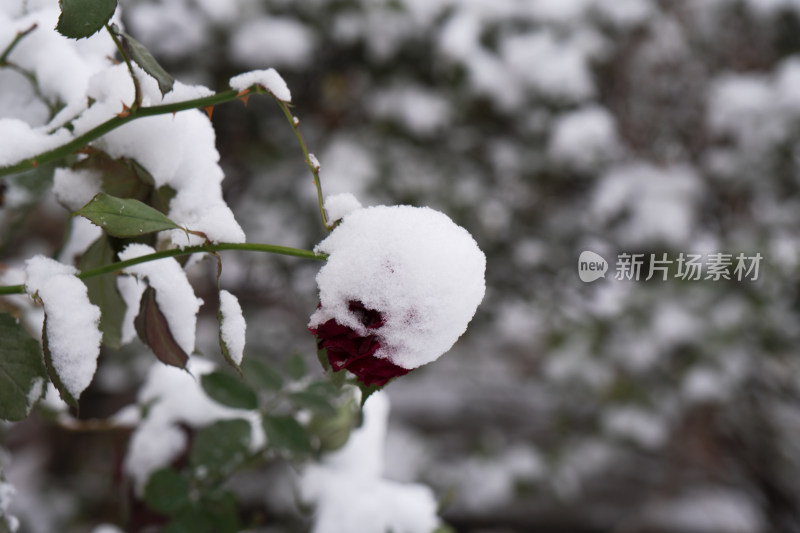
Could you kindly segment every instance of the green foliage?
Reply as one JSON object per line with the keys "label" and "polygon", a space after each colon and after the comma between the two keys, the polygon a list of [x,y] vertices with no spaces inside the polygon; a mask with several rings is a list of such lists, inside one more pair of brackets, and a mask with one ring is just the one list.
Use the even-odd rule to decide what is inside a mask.
{"label": "green foliage", "polygon": [[270,448],[287,452],[297,455],[311,454],[312,450],[309,433],[293,416],[287,415],[268,415],[263,418],[263,426],[267,439],[267,443]]}
{"label": "green foliage", "polygon": [[89,153],[87,157],[72,166],[73,170],[85,170],[98,173],[101,177],[103,191],[115,197],[135,199],[146,202],[153,190],[154,184],[152,176],[136,161],[128,159],[114,159],[102,151],[94,150]]}
{"label": "green foliage", "polygon": [[185,532],[189,533],[204,532],[215,532],[232,533],[240,531],[240,527],[235,499],[229,492],[217,490],[194,491],[188,479],[180,473],[172,469],[163,469],[152,474],[145,488],[144,499],[149,508],[172,519],[162,532]]}
{"label": "green foliage", "polygon": [[170,229],[180,229],[180,227],[162,213],[138,200],[118,198],[104,193],[97,193],[91,201],[74,213],[86,218],[109,234],[115,237],[126,238],[138,237],[147,234]]}
{"label": "green foliage", "polygon": [[289,395],[290,401],[298,407],[307,409],[318,414],[330,416],[335,414],[336,410],[331,403],[329,395],[311,390],[307,390],[294,392]]}
{"label": "green foliage", "polygon": [[251,426],[247,421],[239,419],[219,421],[198,431],[191,450],[189,459],[193,477],[201,482],[215,482],[228,475],[243,462],[248,458],[251,435]]}
{"label": "green foliage", "polygon": [[144,496],[144,500],[151,509],[157,512],[169,515],[174,515],[189,504],[189,493],[190,487],[187,479],[173,469],[163,469],[157,471],[151,475],[145,488]]}
{"label": "green foliage", "polygon": [[286,372],[292,379],[297,380],[302,379],[307,373],[306,362],[300,353],[293,353],[288,359],[286,363]]}
{"label": "green foliage", "polygon": [[156,290],[149,286],[143,293],[140,305],[140,309],[134,323],[140,339],[148,345],[159,360],[166,364],[180,368],[185,368],[188,356],[175,340],[169,328],[166,318],[159,308],[156,298]]}
{"label": "green foliage", "polygon": [[245,380],[258,389],[269,391],[279,391],[283,386],[283,376],[270,365],[260,360],[253,358],[246,358],[242,364],[241,370]]}
{"label": "green foliage", "polygon": [[337,407],[333,415],[317,413],[313,416],[309,424],[308,429],[318,440],[320,450],[325,452],[334,451],[341,448],[347,441],[353,428],[360,419],[361,410],[353,398],[343,402]]}
{"label": "green foliage", "polygon": [[61,13],[56,27],[57,31],[66,37],[74,39],[79,39],[89,37],[104,27],[113,15],[117,6],[117,0],[60,0]]}
{"label": "green foliage", "polygon": [[135,62],[148,74],[154,78],[157,82],[162,95],[164,95],[172,90],[175,80],[157,61],[148,50],[144,46],[129,35],[115,26],[111,29],[120,39],[123,47],[128,56]]}
{"label": "green foliage", "polygon": [[[99,276],[82,280],[88,289],[88,295],[91,302],[99,307],[101,311],[100,329],[103,335],[103,343],[107,346],[119,349],[121,340],[121,327],[125,312],[125,304],[117,289],[115,276]],[[84,271],[112,263],[116,257],[107,236],[103,234],[83,254],[78,264],[79,270]]]}
{"label": "green foliage", "polygon": [[219,492],[207,492],[202,494],[198,501],[182,509],[167,526],[163,529],[163,533],[238,533],[241,529],[236,502],[233,496],[227,492],[221,491]]}
{"label": "green foliage", "polygon": [[205,392],[213,399],[221,404],[233,408],[248,409],[252,410],[258,408],[258,399],[256,393],[241,379],[222,372],[212,372],[201,377],[201,384]]}
{"label": "green foliage", "polygon": [[3,346],[3,352],[0,358],[0,419],[15,421],[23,419],[27,416],[34,402],[38,400],[38,397],[31,397],[30,393],[36,381],[40,380],[43,386],[47,378],[38,342],[30,336],[26,330],[11,315],[4,313],[0,313],[0,336]]}

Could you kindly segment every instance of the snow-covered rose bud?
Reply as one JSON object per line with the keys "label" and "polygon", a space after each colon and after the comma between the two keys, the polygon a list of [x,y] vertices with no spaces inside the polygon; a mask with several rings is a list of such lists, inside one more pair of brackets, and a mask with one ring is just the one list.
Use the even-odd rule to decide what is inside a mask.
{"label": "snow-covered rose bud", "polygon": [[315,252],[329,254],[328,260],[317,275],[321,303],[311,317],[308,329],[317,336],[319,348],[326,350],[329,361],[334,370],[348,369],[364,384],[381,386],[393,378],[434,360],[450,349],[466,329],[484,295],[485,257],[470,234],[443,214],[432,209],[407,206],[376,206],[353,211],[344,216],[337,228],[315,248]]}

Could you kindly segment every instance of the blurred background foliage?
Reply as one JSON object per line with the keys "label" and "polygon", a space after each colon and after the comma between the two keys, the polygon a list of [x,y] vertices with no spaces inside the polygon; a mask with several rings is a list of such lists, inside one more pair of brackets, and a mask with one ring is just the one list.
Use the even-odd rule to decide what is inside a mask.
{"label": "blurred background foliage", "polygon": [[[406,203],[436,207],[472,232],[488,259],[487,296],[468,332],[446,356],[386,387],[393,404],[386,462],[391,478],[426,482],[447,502],[443,517],[459,532],[800,532],[800,392],[798,262],[800,247],[800,3],[793,0],[310,0],[302,1],[122,0],[123,22],[177,79],[218,89],[243,70],[274,67],[286,78],[307,142],[320,161],[324,193],[354,192],[365,205]],[[310,248],[325,235],[316,216],[314,190],[291,130],[272,101],[251,99],[246,108],[237,103],[217,107],[213,114],[227,200],[250,241]],[[240,298],[249,325],[247,356],[281,360],[296,351],[314,361],[314,345],[305,325],[316,304],[314,277],[318,265],[247,254],[225,253],[223,284]],[[110,506],[93,471],[125,443],[103,444],[84,436],[40,438],[39,432],[61,431],[28,423],[10,437],[9,448],[21,450],[35,437],[49,450],[16,451],[14,465],[41,472],[32,478],[56,512]],[[622,254],[760,253],[763,257],[757,281],[615,281],[613,259]],[[26,257],[61,241],[64,212],[51,202],[0,230],[3,255]],[[130,400],[146,367],[124,354],[105,357],[87,415],[108,415]],[[233,483],[242,502],[269,516],[292,515],[291,495],[263,485],[276,472],[262,470]],[[606,278],[586,285],[577,277],[577,258],[582,250],[594,250],[612,263]],[[216,350],[215,318],[211,312],[200,321],[199,350]],[[199,296],[211,303],[216,297],[212,265],[194,281]],[[63,490],[72,475],[90,497]]]}

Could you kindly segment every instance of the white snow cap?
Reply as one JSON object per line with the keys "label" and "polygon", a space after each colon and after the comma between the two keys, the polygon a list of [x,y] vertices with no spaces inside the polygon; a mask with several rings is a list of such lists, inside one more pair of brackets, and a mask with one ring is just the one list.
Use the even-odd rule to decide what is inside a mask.
{"label": "white snow cap", "polygon": [[330,235],[315,247],[315,252],[329,254],[329,258],[316,277],[320,294],[320,306],[311,317],[309,328],[315,328],[331,319],[363,336],[368,332],[356,314],[349,310],[349,302],[358,301],[368,309],[380,312],[384,322],[383,326],[368,333],[378,336],[381,346],[374,356],[388,359],[394,364],[409,370],[430,362],[447,352],[465,331],[485,293],[485,257],[470,234],[442,213],[426,207],[398,206],[375,206],[349,212]]}
{"label": "white snow cap", "polygon": [[89,301],[87,287],[75,276],[77,269],[43,256],[38,255],[26,261],[26,290],[32,297],[35,293],[42,300],[47,318],[46,335],[54,369],[67,391],[76,400],[91,382],[96,371],[102,335],[99,329],[100,309]]}
{"label": "white snow cap", "polygon": [[239,366],[242,362],[245,343],[246,324],[241,307],[237,298],[232,294],[226,290],[221,290],[219,294],[220,302],[221,323],[220,328],[220,335],[228,350],[230,358]]}
{"label": "white snow cap", "polygon": [[254,85],[259,85],[263,87],[271,93],[278,99],[287,103],[291,103],[291,94],[287,84],[277,71],[272,68],[264,70],[257,70],[244,73],[233,77],[229,80],[229,84],[232,89],[242,91]]}
{"label": "white snow cap", "polygon": [[362,208],[362,204],[358,201],[354,195],[349,193],[342,193],[326,197],[324,201],[324,208],[328,216],[329,222],[334,222],[341,219],[348,214],[358,209]]}

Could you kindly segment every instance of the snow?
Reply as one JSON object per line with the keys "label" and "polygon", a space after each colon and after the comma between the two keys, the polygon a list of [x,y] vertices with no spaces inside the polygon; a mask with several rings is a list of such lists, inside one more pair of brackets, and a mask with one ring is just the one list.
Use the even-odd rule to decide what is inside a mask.
{"label": "snow", "polygon": [[[320,174],[324,189],[328,195],[351,192],[362,199],[366,198],[366,193],[371,183],[376,177],[378,173],[376,158],[358,139],[343,135],[337,135],[325,148],[320,159],[326,163]],[[312,192],[306,186],[304,188],[308,195]]]}
{"label": "snow", "polygon": [[145,384],[140,388],[137,400],[140,407],[148,406],[147,415],[133,433],[124,462],[124,469],[133,480],[137,493],[141,494],[151,473],[168,465],[184,451],[187,444],[187,435],[178,425],[184,424],[194,428],[199,428],[220,420],[243,419],[248,421],[252,426],[251,449],[256,451],[265,444],[259,412],[225,407],[215,402],[206,395],[200,384],[200,377],[216,369],[213,363],[198,357],[191,357],[187,365],[188,372],[156,362],[150,367]]}
{"label": "snow", "polygon": [[553,159],[583,171],[591,171],[596,169],[598,165],[611,160],[619,149],[619,145],[614,118],[605,108],[595,105],[591,105],[574,111],[560,115],[555,122],[549,145],[549,153]]}
{"label": "snow", "polygon": [[353,194],[347,193],[338,194],[326,197],[324,201],[324,208],[328,218],[329,224],[341,219],[348,214],[358,209],[363,208],[361,204]]}
{"label": "snow", "polygon": [[45,384],[44,378],[39,377],[33,378],[33,380],[26,396],[28,409],[26,414],[29,414],[32,408],[42,397],[45,391],[44,383]]}
{"label": "snow", "polygon": [[696,488],[673,499],[649,505],[644,512],[644,521],[649,528],[670,531],[690,531],[700,533],[760,533],[768,530],[766,521],[758,505],[749,496],[734,490],[726,489]]}
{"label": "snow", "polygon": [[69,394],[77,399],[92,380],[96,370],[102,336],[99,329],[100,309],[89,301],[87,287],[75,276],[77,269],[43,256],[38,255],[26,261],[26,291],[32,296],[37,295],[42,300],[47,318],[46,335],[54,369]]}
{"label": "snow", "polygon": [[675,165],[660,167],[647,163],[632,162],[612,168],[602,177],[594,194],[592,211],[600,222],[608,221],[624,212],[628,214],[620,230],[620,236],[626,243],[634,245],[656,241],[663,241],[672,245],[684,244],[692,237],[695,220],[695,204],[699,199],[703,187],[694,170],[689,165]]}
{"label": "snow", "polygon": [[378,206],[356,210],[345,216],[335,230],[314,248],[316,252],[330,254],[317,276],[321,305],[311,317],[309,327],[315,327],[331,319],[363,335],[367,332],[356,315],[348,309],[348,301],[360,301],[366,308],[380,311],[385,321],[378,334],[381,346],[374,356],[388,359],[398,366],[409,369],[431,362],[446,352],[465,331],[485,293],[485,257],[470,234],[443,214],[430,208],[406,206]]}
{"label": "snow", "polygon": [[291,103],[291,93],[286,83],[277,71],[272,68],[264,70],[257,70],[244,73],[233,77],[229,80],[229,84],[232,89],[243,91],[254,85],[259,85],[268,91],[279,100],[287,103]]}
{"label": "snow", "polygon": [[664,445],[668,436],[668,427],[661,419],[659,414],[634,406],[619,406],[605,408],[602,423],[604,429],[611,434],[619,437],[626,438],[647,449],[657,449]]}
{"label": "snow", "polygon": [[434,134],[443,128],[450,120],[451,112],[449,102],[441,95],[433,91],[410,85],[400,85],[382,90],[370,98],[368,102],[368,108],[373,115],[379,118],[390,119],[398,121],[414,133],[420,135]]}
{"label": "snow", "polygon": [[356,531],[363,533],[383,533],[390,531],[401,533],[430,533],[440,524],[436,515],[437,505],[433,492],[426,486],[415,484],[405,484],[387,480],[382,477],[384,459],[383,450],[388,421],[389,401],[385,393],[380,391],[370,396],[364,407],[364,421],[361,427],[353,431],[346,445],[341,449],[324,457],[320,463],[307,466],[300,481],[300,488],[303,499],[317,506],[311,533],[349,533]]}
{"label": "snow", "polygon": [[101,189],[102,182],[100,173],[90,170],[74,170],[67,168],[60,167],[55,169],[54,178],[53,191],[58,201],[64,205],[69,211],[76,211],[88,203]]}
{"label": "snow", "polygon": [[111,524],[100,524],[93,529],[90,533],[123,533],[123,530],[116,526]]}
{"label": "snow", "polygon": [[511,36],[501,42],[501,55],[511,70],[525,83],[543,95],[556,100],[581,101],[593,96],[595,90],[586,57],[577,47],[559,40],[549,31],[539,31],[531,33]]}
{"label": "snow", "polygon": [[92,223],[88,219],[81,217],[72,217],[69,222],[69,237],[60,250],[57,258],[60,262],[71,265],[76,264],[82,254],[87,250],[90,245],[102,235],[102,229]]}
{"label": "snow", "polygon": [[237,298],[227,290],[221,290],[219,294],[221,319],[220,330],[220,335],[228,350],[230,358],[239,366],[242,362],[245,343],[246,323],[242,313],[242,309]]}
{"label": "snow", "polygon": [[19,526],[19,522],[16,517],[9,515],[9,506],[12,498],[16,492],[15,488],[10,484],[0,480],[0,525],[4,524],[9,529],[11,533],[18,531]]}
{"label": "snow", "polygon": [[[160,310],[166,318],[170,330],[177,344],[189,355],[194,351],[197,314],[203,301],[195,296],[194,291],[179,263],[173,258],[166,258],[144,263],[125,268],[122,272],[136,275],[142,278],[146,278],[148,283],[156,292],[156,301]],[[152,247],[142,244],[131,244],[119,253],[119,259],[123,261],[156,252]],[[134,306],[128,305],[128,309],[133,308],[138,311],[138,303]]]}
{"label": "snow", "polygon": [[138,314],[142,295],[147,287],[146,283],[133,276],[117,276],[117,288],[125,304],[125,312],[122,323],[121,332],[121,343],[126,344],[132,341],[137,335],[135,327],[135,319]]}
{"label": "snow", "polygon": [[[114,158],[124,157],[134,159],[150,173],[157,187],[168,185],[177,192],[171,201],[168,216],[179,225],[203,233],[213,242],[244,242],[246,236],[223,199],[221,184],[224,178],[215,144],[215,132],[207,116],[201,111],[194,109],[170,115],[154,116],[133,121],[101,137],[93,144]],[[116,65],[92,77],[87,94],[96,102],[74,122],[76,132],[82,133],[122,111],[120,102],[129,102],[133,99],[132,84],[125,65]],[[144,104],[151,105],[188,100],[211,94],[207,87],[191,86],[176,82],[172,91],[162,98],[156,82],[137,68],[136,72],[141,84]],[[183,231],[175,230],[170,233],[173,244],[180,246],[200,244],[204,239],[193,235],[188,239]]]}
{"label": "snow", "polygon": [[313,32],[305,25],[294,19],[281,17],[268,17],[247,21],[239,27],[232,37],[230,45],[231,57],[236,61],[248,67],[255,67],[265,65],[273,65],[283,67],[302,68],[310,63],[315,45],[315,37]]}
{"label": "snow", "polygon": [[0,166],[10,166],[55,148],[70,141],[72,137],[67,130],[59,130],[52,134],[48,133],[46,129],[42,127],[33,128],[24,121],[13,118],[1,118],[0,123],[0,137],[3,141],[0,145]]}
{"label": "snow", "polygon": [[[311,165],[318,173],[319,169],[320,171],[321,165],[318,159],[314,153],[309,153],[308,155],[308,159]],[[297,126],[297,117],[293,117],[293,121]]]}

